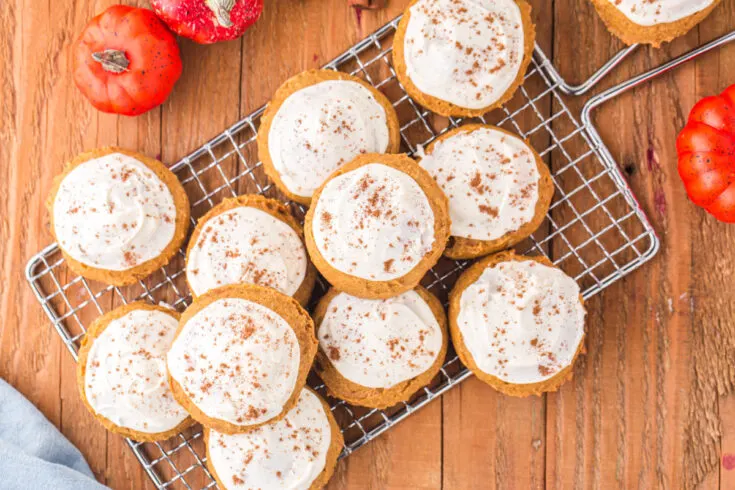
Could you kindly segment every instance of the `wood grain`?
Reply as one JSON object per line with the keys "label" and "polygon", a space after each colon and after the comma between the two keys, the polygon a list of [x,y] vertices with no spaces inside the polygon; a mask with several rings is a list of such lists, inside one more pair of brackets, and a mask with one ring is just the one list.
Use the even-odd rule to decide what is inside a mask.
{"label": "wood grain", "polygon": [[[466,382],[341,463],[329,488],[401,489],[538,488],[684,488],[702,480],[701,488],[735,489],[735,396],[728,394],[735,383],[735,310],[731,246],[735,232],[689,204],[676,174],[675,135],[697,98],[718,92],[735,80],[735,46],[727,46],[605,105],[595,114],[603,138],[622,167],[663,242],[657,259],[589,301],[587,352],[575,369],[575,378],[557,393],[530,399],[505,398],[474,379]],[[82,450],[99,480],[115,488],[154,488],[123,440],[104,431],[79,403],[72,359],[24,283],[23,270],[26,260],[51,240],[44,200],[54,174],[76,153],[100,145],[117,144],[158,156],[168,165],[266,101],[281,82],[301,70],[321,65],[402,11],[408,0],[392,0],[386,10],[354,10],[343,0],[270,0],[262,19],[241,40],[211,46],[181,41],[185,71],[168,103],[141,118],[116,117],[95,112],[72,85],[69,48],[89,18],[115,2],[111,0],[70,0],[42,3],[25,0],[7,0],[0,7],[0,177],[6,185],[0,186],[0,375],[19,389]],[[578,82],[619,49],[586,0],[534,0],[539,42],[563,75]],[[735,7],[725,3],[697,29],[659,50],[642,48],[603,82],[604,86],[637,74],[735,27]],[[107,308],[121,301],[110,294],[101,298]],[[224,163],[235,168],[243,163],[235,157]],[[129,0],[124,3],[146,6],[146,0]],[[237,185],[237,193],[250,190],[244,183]]]}
{"label": "wood grain", "polygon": [[[731,435],[727,428],[735,424],[735,414],[731,411],[732,400],[723,398],[732,392],[735,382],[735,371],[731,360],[735,354],[735,326],[732,321],[735,305],[726,296],[733,291],[732,275],[735,268],[731,256],[724,251],[735,230],[712,219],[700,209],[691,214],[692,243],[705,244],[692,258],[693,279],[690,302],[692,314],[691,324],[693,357],[692,368],[696,374],[689,396],[686,430],[685,475],[688,482],[698,481],[720,463],[721,454],[732,454],[730,448],[720,450],[720,445],[728,441]],[[733,82],[732,62],[735,58],[735,50],[723,48],[696,62],[696,98],[718,93]],[[706,25],[711,31],[702,31],[701,40],[708,40],[716,33],[732,28],[735,17],[735,10],[730,3],[719,10],[720,14],[709,19]],[[733,479],[723,463],[721,488],[733,488]],[[722,407],[724,414],[719,415]]]}

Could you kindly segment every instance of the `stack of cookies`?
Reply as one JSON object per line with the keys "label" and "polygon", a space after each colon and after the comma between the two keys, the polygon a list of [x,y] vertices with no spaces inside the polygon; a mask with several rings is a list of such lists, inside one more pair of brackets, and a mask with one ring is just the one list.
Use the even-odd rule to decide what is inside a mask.
{"label": "stack of cookies", "polygon": [[[208,466],[222,489],[268,488],[313,489],[323,487],[331,475],[344,442],[327,403],[305,383],[312,366],[330,395],[363,407],[384,408],[406,401],[438,375],[451,342],[463,363],[482,380],[505,394],[523,396],[556,390],[569,376],[583,346],[585,312],[577,283],[544,258],[520,256],[506,250],[529,236],[541,225],[555,191],[547,166],[526,140],[501,128],[482,124],[465,124],[445,133],[412,158],[402,153],[398,117],[389,99],[359,78],[329,70],[312,70],[288,80],[279,89],[263,115],[258,136],[258,153],[270,178],[288,199],[309,207],[303,227],[283,203],[253,194],[226,199],[198,220],[186,250],[186,277],[193,303],[180,315],[169,308],[137,302],[116,309],[94,321],[79,352],[79,387],[86,406],[110,430],[141,441],[163,440],[197,421],[204,426]],[[118,286],[134,283],[167,263],[186,240],[190,208],[182,185],[161,162],[118,148],[105,148],[78,156],[56,180],[49,203],[54,233],[70,268],[83,276]],[[508,101],[522,81],[533,51],[535,31],[524,0],[415,0],[407,10],[395,36],[394,65],[398,81],[417,102],[440,115],[478,116]],[[449,309],[419,283],[443,255],[453,259],[481,259],[465,269],[449,296]],[[309,314],[306,310],[319,272],[331,286]]]}

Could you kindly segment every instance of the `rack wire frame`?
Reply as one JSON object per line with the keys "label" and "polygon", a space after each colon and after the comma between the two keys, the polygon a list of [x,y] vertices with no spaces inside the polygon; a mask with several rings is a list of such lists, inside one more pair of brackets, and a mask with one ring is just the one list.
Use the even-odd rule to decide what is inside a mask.
{"label": "rack wire frame", "polygon": [[[589,298],[652,258],[659,248],[659,239],[589,118],[580,126],[561,96],[589,91],[591,82],[577,87],[567,84],[537,45],[531,65],[516,96],[504,107],[478,119],[510,130],[528,139],[551,168],[556,192],[545,222],[533,236],[515,248],[522,253],[544,254],[579,282],[584,298]],[[56,244],[51,244],[28,261],[25,278],[74,359],[86,329],[87,317],[103,314],[114,304],[143,299],[156,303],[164,301],[181,311],[192,301],[184,280],[183,249],[173,262],[137,285],[121,288],[91,282],[69,271]],[[242,187],[274,198],[279,194],[264,174],[254,146],[262,108],[245,117],[171,167],[187,189],[192,203],[192,223],[223,198],[242,194]],[[404,150],[411,154],[451,128],[462,125],[463,119],[441,118],[418,106],[399,85],[391,63],[392,38],[400,18],[395,19],[324,66],[361,77],[389,96],[399,115]],[[387,410],[362,409],[338,400],[329,400],[345,436],[344,458],[471,375],[451,349],[438,376],[407,402]],[[217,485],[207,468],[201,430],[197,426],[167,441],[152,443],[126,441],[158,489],[175,488],[210,488]],[[456,278],[471,262],[443,260],[425,276],[422,284],[444,300]],[[633,49],[617,55],[589,79],[596,82]],[[304,217],[305,208],[289,202],[296,216]],[[324,387],[316,378],[309,383],[324,395]]]}

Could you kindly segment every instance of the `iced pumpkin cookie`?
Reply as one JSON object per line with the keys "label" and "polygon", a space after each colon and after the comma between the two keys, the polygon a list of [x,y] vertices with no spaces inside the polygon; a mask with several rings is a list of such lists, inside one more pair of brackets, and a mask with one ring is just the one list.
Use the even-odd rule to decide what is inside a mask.
{"label": "iced pumpkin cookie", "polygon": [[207,452],[207,465],[220,488],[230,490],[274,489],[315,490],[323,488],[331,477],[344,444],[342,435],[329,407],[314,391],[307,387],[302,390],[295,406],[280,420],[242,434],[229,435],[205,428],[204,436]]}
{"label": "iced pumpkin cookie", "polygon": [[250,283],[273,288],[295,298],[302,306],[308,302],[315,283],[316,273],[307,255],[303,240],[303,230],[298,221],[292,216],[287,207],[278,201],[258,195],[244,195],[236,198],[226,199],[211,210],[199,220],[190,240],[187,252],[186,273],[187,281],[194,296],[198,296],[219,286],[240,283]]}
{"label": "iced pumpkin cookie", "polygon": [[259,156],[268,175],[285,195],[299,203],[309,206],[314,191],[338,168],[363,153],[396,153],[401,145],[398,118],[389,100],[379,91],[362,80],[348,74],[331,70],[310,70],[302,73],[288,80],[277,90],[262,117],[257,139]]}
{"label": "iced pumpkin cookie", "polygon": [[447,198],[428,173],[405,155],[366,154],[360,156],[334,173],[315,194],[305,222],[305,238],[308,251],[316,267],[336,289],[363,298],[387,298],[414,288],[427,271],[438,261],[446,245],[450,226]]}
{"label": "iced pumpkin cookie", "polygon": [[178,324],[179,315],[174,310],[139,302],[119,307],[96,319],[88,329],[80,347],[77,368],[77,378],[82,401],[90,411],[108,430],[139,441],[155,441],[167,439],[194,423],[185,409],[174,399],[168,384],[165,367],[165,356],[173,340]]}
{"label": "iced pumpkin cookie", "polygon": [[318,371],[330,394],[352,404],[374,408],[385,408],[407,400],[417,391],[429,383],[442,366],[446,353],[448,338],[444,309],[436,297],[423,288],[419,287],[387,299],[363,299],[332,289],[322,298],[314,313],[319,349],[317,356]]}
{"label": "iced pumpkin cookie", "polygon": [[51,230],[70,268],[81,276],[117,286],[130,284],[147,276],[170,261],[183,243],[189,225],[190,211],[188,198],[180,182],[161,162],[138,153],[113,147],[107,147],[78,155],[55,180],[48,202],[51,216]]}
{"label": "iced pumpkin cookie", "polygon": [[535,41],[535,27],[531,19],[531,7],[523,0],[413,0],[405,12],[398,26],[393,45],[394,50],[393,59],[397,77],[410,96],[429,110],[445,116],[479,116],[499,106],[510,99],[521,84],[531,59]]}
{"label": "iced pumpkin cookie", "polygon": [[478,257],[510,247],[533,233],[541,224],[548,210],[555,189],[547,166],[529,144],[517,136],[497,127],[477,124],[469,124],[446,132],[429,145],[419,161],[419,165],[428,171],[440,186],[449,199],[449,211],[451,219],[451,237],[444,254],[452,259],[462,259]]}
{"label": "iced pumpkin cookie", "polygon": [[572,376],[572,367],[583,346],[585,330],[585,311],[577,283],[543,257],[525,257],[507,251],[486,257],[474,264],[462,274],[450,294],[449,321],[453,344],[461,361],[481,380],[505,394],[516,396],[538,395],[544,392],[555,391]]}
{"label": "iced pumpkin cookie", "polygon": [[270,288],[246,284],[219,287],[199,296],[183,314],[173,343],[167,357],[167,367],[173,394],[195,419],[207,427],[229,434],[244,432],[282,418],[296,402],[303,387],[317,349],[313,323],[306,311],[292,298]]}
{"label": "iced pumpkin cookie", "polygon": [[664,42],[668,42],[687,33],[690,29],[703,20],[716,6],[720,0],[591,0],[596,9],[610,32],[627,44],[644,43],[658,47]]}

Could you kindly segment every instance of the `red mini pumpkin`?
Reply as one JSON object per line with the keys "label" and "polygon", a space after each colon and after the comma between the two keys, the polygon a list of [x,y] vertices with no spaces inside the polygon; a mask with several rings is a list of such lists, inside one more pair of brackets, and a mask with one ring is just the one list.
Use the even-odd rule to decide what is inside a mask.
{"label": "red mini pumpkin", "polygon": [[735,85],[731,85],[719,95],[707,97],[699,101],[690,112],[687,124],[679,134],[677,141],[678,170],[689,197],[693,203],[703,208],[717,219],[724,222],[735,223]]}
{"label": "red mini pumpkin", "polygon": [[182,72],[182,63],[175,37],[151,10],[118,5],[109,8],[91,20],[74,46],[74,80],[77,86],[99,111],[127,115],[139,115],[161,104],[166,100]]}
{"label": "red mini pumpkin", "polygon": [[176,33],[202,44],[208,44],[239,38],[258,19],[263,9],[263,0],[151,0],[151,6],[159,17]]}

